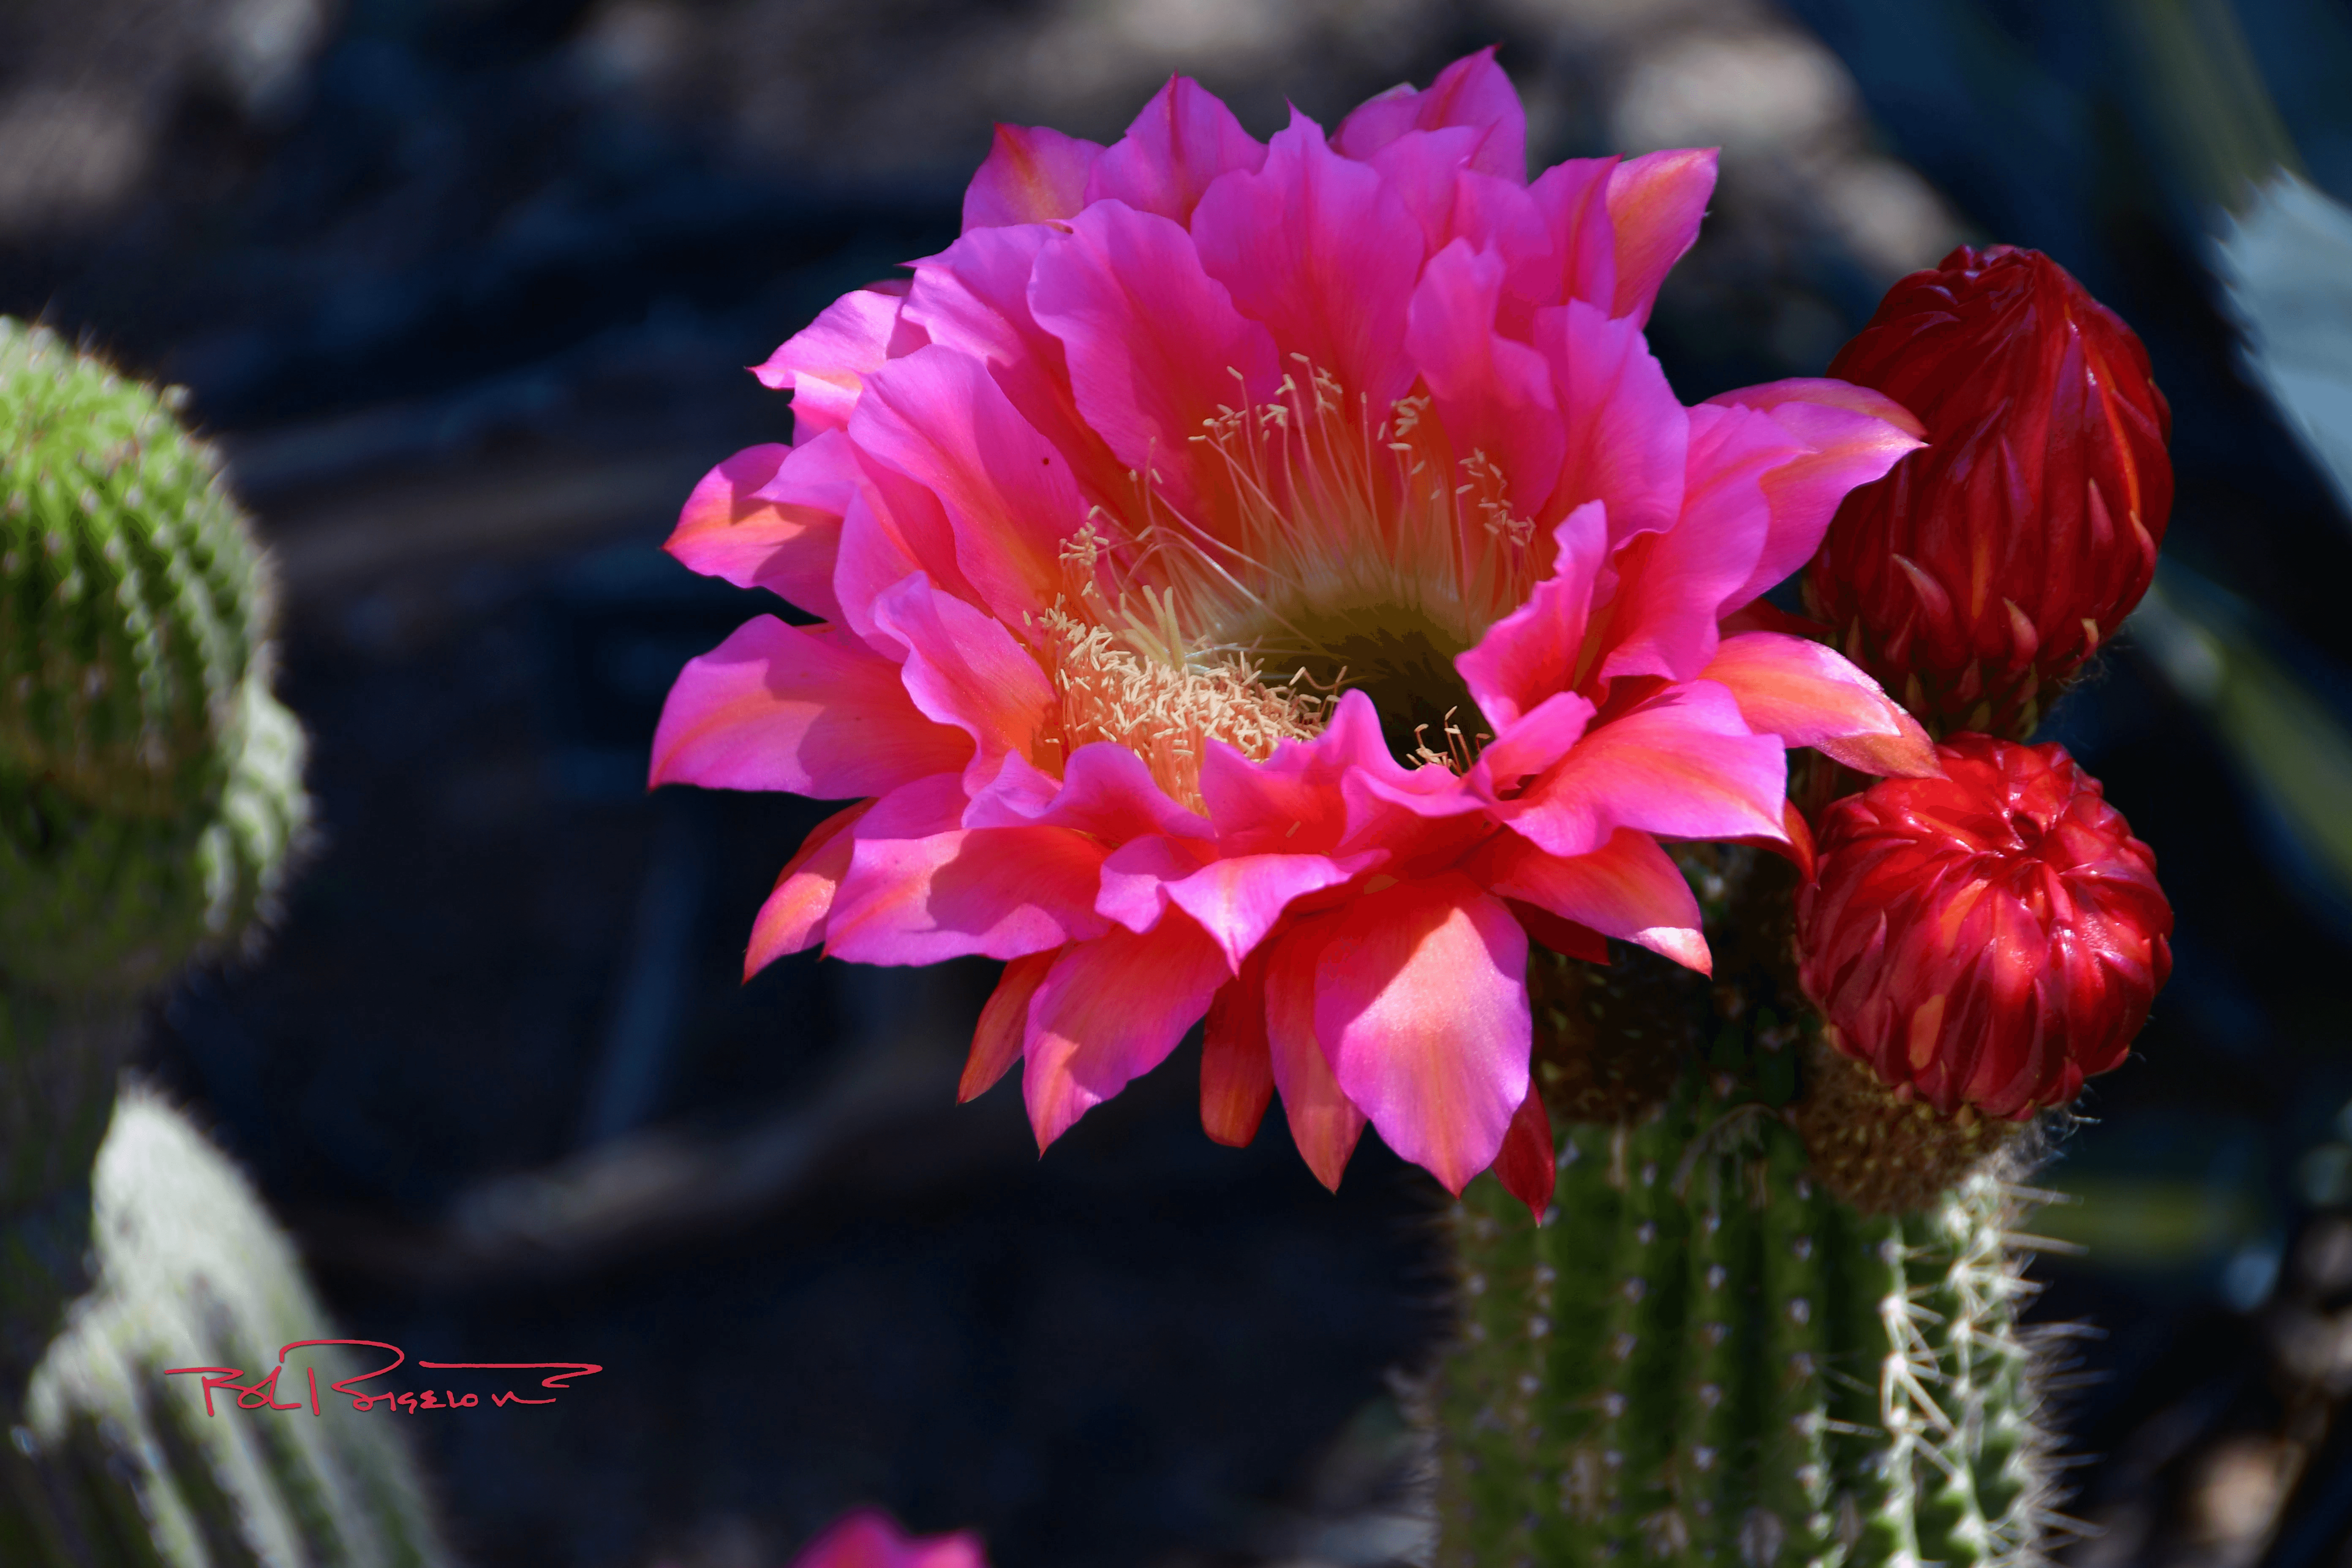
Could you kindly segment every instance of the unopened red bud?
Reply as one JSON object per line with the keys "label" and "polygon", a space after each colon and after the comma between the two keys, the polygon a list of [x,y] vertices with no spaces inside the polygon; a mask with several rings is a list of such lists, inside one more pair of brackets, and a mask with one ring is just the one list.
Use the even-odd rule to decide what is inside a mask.
{"label": "unopened red bud", "polygon": [[2152,382],[2148,356],[2135,334],[2042,253],[1996,247],[1956,249],[1937,268],[1903,278],[1829,368],[1831,375],[1888,394],[1923,420],[1929,444],[1844,500],[1806,578],[1813,615],[1832,625],[1843,649],[1937,732],[1966,730],[2026,738],[2062,682],[2104,645],[2148,587],[2172,499],[2168,405]]}
{"label": "unopened red bud", "polygon": [[1948,1116],[1966,1109],[2012,1120],[2073,1100],[2086,1078],[2118,1066],[2169,973],[2171,910],[2156,879],[2154,856],[2065,752],[1964,733],[1937,747],[1945,777],[1884,780],[1826,808],[1818,836],[1818,877],[1799,897],[1800,980],[1828,1021],[1830,1044],[1874,1068],[1881,1081]]}

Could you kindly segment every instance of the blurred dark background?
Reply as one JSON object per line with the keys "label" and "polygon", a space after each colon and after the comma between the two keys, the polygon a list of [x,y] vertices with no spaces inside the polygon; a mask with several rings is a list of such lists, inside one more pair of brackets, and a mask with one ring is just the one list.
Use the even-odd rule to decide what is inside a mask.
{"label": "blurred dark background", "polygon": [[1666,287],[1652,336],[1684,396],[1821,369],[1892,279],[1966,238],[2048,249],[2142,332],[2173,405],[2179,485],[2161,599],[2052,722],[2158,852],[2179,916],[2176,974],[2132,1063],[2097,1085],[2047,1182],[2092,1201],[2046,1210],[2041,1319],[2064,1330],[2080,1566],[2352,1563],[2352,521],[2235,362],[2205,237],[2244,171],[2282,162],[2352,197],[2352,5],[2325,0],[0,0],[0,311],[43,317],[141,372],[184,384],[259,518],[285,584],[282,692],[310,726],[325,841],[266,955],[193,980],[158,1009],[148,1063],[254,1174],[300,1241],[347,1328],[430,1359],[592,1359],[608,1369],[554,1407],[415,1424],[462,1546],[483,1564],[772,1564],[848,1505],[878,1501],[923,1530],[979,1526],[1002,1568],[1385,1563],[1412,1550],[1391,1371],[1417,1363],[1440,1328],[1433,1185],[1368,1143],[1336,1199],[1311,1182],[1275,1118],[1252,1151],[1216,1149],[1197,1130],[1189,1049],[1036,1159],[1013,1089],[957,1109],[951,1085],[990,966],[884,973],[793,959],[737,984],[749,919],[816,809],[792,798],[642,792],[645,750],[667,680],[758,606],[671,563],[656,548],[693,480],[742,444],[785,438],[787,405],[742,374],[837,293],[945,245],[994,118],[1111,139],[1171,68],[1198,75],[1265,135],[1289,99],[1329,124],[1366,95],[1492,42],[1528,100],[1536,159],[1714,142],[1727,149],[1706,237]]}

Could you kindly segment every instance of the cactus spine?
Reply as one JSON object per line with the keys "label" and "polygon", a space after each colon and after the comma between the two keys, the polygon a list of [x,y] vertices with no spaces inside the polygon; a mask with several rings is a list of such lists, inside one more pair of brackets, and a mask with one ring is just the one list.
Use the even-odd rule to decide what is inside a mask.
{"label": "cactus spine", "polygon": [[1792,1110],[1819,1089],[1794,1074],[1802,1031],[1784,984],[1786,879],[1735,850],[1689,868],[1723,926],[1714,986],[1630,952],[1606,972],[1541,952],[1533,956],[1539,1079],[1552,1110],[1559,1166],[1553,1205],[1540,1226],[1490,1177],[1475,1184],[1453,1215],[1462,1309],[1458,1339],[1423,1391],[1437,1449],[1438,1568],[1652,1562],[1729,1568],[1982,1568],[2035,1562],[2051,1500],[2028,1349],[2013,1321],[2029,1289],[2006,1242],[2021,1213],[2000,1146],[1928,1199],[1893,1213],[1870,1213],[1828,1190]]}
{"label": "cactus spine", "polygon": [[116,1079],[140,1033],[142,997],[191,961],[247,941],[272,906],[307,823],[301,729],[270,692],[271,594],[263,562],[213,453],[177,421],[178,397],[123,379],[44,331],[0,319],[0,1560],[11,1563],[424,1563],[443,1556],[408,1462],[391,1434],[347,1410],[299,1426],[275,1410],[205,1419],[200,1391],[163,1368],[203,1363],[267,1369],[286,1342],[331,1334],[285,1240],[227,1162],[167,1105]]}

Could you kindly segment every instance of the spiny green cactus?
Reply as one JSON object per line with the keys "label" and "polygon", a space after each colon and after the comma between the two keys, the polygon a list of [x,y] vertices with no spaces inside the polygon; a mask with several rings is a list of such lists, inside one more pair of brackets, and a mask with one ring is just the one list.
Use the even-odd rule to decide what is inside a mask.
{"label": "spiny green cactus", "polygon": [[47,332],[0,319],[0,1563],[205,1565],[436,1563],[444,1556],[407,1460],[383,1422],[342,1408],[297,1424],[277,1410],[203,1415],[201,1390],[164,1375],[167,1365],[270,1366],[286,1342],[331,1336],[290,1248],[225,1159],[162,1101],[116,1089],[118,1070],[140,1035],[142,997],[194,957],[231,948],[267,914],[307,825],[301,729],[270,694],[270,594],[263,562],[211,451],[179,426],[174,397],[122,379]]}
{"label": "spiny green cactus", "polygon": [[[2029,1289],[2009,1242],[2022,1215],[2018,1139],[1982,1128],[1914,1128],[1910,1110],[1806,1047],[1815,1027],[1790,973],[1789,868],[1746,850],[1691,849],[1683,859],[1706,914],[1717,968],[1711,983],[1633,949],[1604,970],[1538,950],[1530,958],[1538,1079],[1559,1147],[1555,1198],[1540,1226],[1489,1176],[1472,1185],[1454,1216],[1461,1332],[1423,1391],[1424,1416],[1437,1435],[1437,1568],[1571,1568],[1614,1561],[1735,1568],[1982,1568],[2036,1563],[2053,1500],[2030,1350],[2014,1321]],[[1916,1168],[1889,1178],[1882,1157],[1898,1142]],[[1867,1159],[1851,1154],[1856,1121],[1870,1121]]]}
{"label": "spiny green cactus", "polygon": [[202,951],[235,941],[269,900],[304,821],[301,731],[268,691],[271,597],[262,560],[209,447],[186,434],[163,394],[119,377],[47,331],[0,319],[0,986],[53,995],[152,986]]}

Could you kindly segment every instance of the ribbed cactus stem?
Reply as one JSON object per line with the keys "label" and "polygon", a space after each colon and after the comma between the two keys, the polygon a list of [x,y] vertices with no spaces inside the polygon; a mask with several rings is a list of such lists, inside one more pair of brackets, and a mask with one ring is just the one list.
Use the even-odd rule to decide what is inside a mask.
{"label": "ribbed cactus stem", "polygon": [[1440,1568],[1631,1562],[1801,1568],[1963,1568],[2031,1561],[2039,1503],[2029,1359],[2011,1320],[2017,1282],[2002,1247],[2016,1200],[1992,1175],[1973,1177],[1931,1214],[1866,1217],[1812,1184],[1802,1144],[1780,1118],[1722,1100],[1694,1081],[1637,1126],[1562,1123],[1555,1215],[1542,1226],[1491,1181],[1474,1184],[1455,1215],[1465,1327],[1430,1390],[1439,1433]]}

